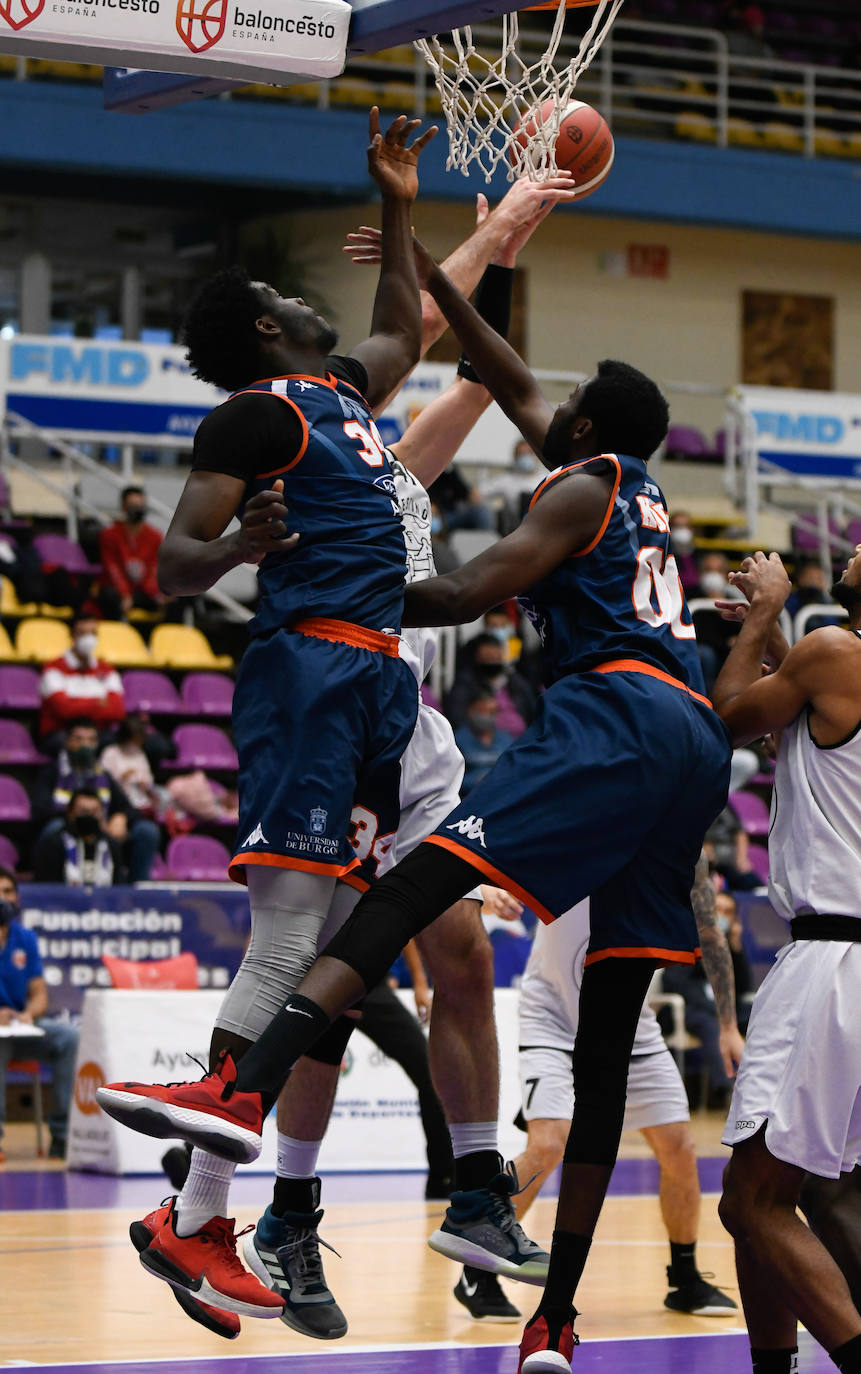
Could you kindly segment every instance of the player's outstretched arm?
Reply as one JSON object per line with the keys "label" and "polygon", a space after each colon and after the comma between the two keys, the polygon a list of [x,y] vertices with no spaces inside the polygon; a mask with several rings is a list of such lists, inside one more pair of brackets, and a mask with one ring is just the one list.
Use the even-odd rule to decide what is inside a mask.
{"label": "player's outstretched arm", "polygon": [[720,1026],[720,1048],[727,1077],[734,1077],[744,1044],[737,1025],[734,973],[732,959],[726,938],[718,922],[715,890],[710,878],[708,859],[703,851],[697,866],[694,886],[691,892],[692,907],[699,935],[703,965],[714,995],[715,1004]]}
{"label": "player's outstretched arm", "polygon": [[602,526],[611,494],[608,484],[602,477],[576,473],[550,488],[514,532],[452,574],[410,584],[405,591],[404,624],[408,626],[468,623],[511,597],[523,593],[572,555],[589,546]]}
{"label": "player's outstretched arm", "polygon": [[223,533],[238,511],[245,491],[245,481],[223,473],[195,470],[188,477],[177,507],[159,551],[158,574],[160,590],[171,595],[194,595],[208,590],[227,572],[244,562],[259,563],[267,553],[290,550],[298,540],[298,535],[288,535],[286,523],[288,512],[283,503],[283,480],[274,481],[272,490],[259,493],[246,504],[239,530]]}
{"label": "player's outstretched arm", "polygon": [[390,446],[396,458],[408,468],[425,487],[431,486],[456,455],[468,434],[491,403],[491,396],[485,387],[458,376],[451,385],[420,412],[397,443]]}
{"label": "player's outstretched arm", "polygon": [[374,306],[370,338],[352,350],[352,355],[362,362],[368,373],[368,402],[373,408],[389,394],[397,383],[418,361],[421,342],[421,313],[412,241],[411,211],[418,189],[417,165],[421,152],[437,131],[434,125],[410,143],[421,121],[399,116],[383,135],[380,130],[378,109],[374,106],[370,115],[371,142],[368,151],[369,171],[382,191],[382,226],[380,274]]}

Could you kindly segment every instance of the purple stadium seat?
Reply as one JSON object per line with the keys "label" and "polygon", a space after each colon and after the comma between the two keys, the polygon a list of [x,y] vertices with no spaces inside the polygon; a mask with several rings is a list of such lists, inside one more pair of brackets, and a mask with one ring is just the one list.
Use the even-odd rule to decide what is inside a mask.
{"label": "purple stadium seat", "polygon": [[755,794],[742,791],[729,793],[729,803],[746,833],[751,836],[767,836],[770,828],[770,815],[769,808],[763,800]]}
{"label": "purple stadium seat", "polygon": [[186,835],[173,838],[167,847],[166,866],[170,877],[175,880],[198,881],[226,881],[230,853],[217,839],[202,835]]}
{"label": "purple stadium seat", "polygon": [[769,874],[769,866],[768,851],[766,847],[759,845],[749,845],[748,855],[752,870],[760,880],[762,885],[767,885]]}
{"label": "purple stadium seat", "polygon": [[684,22],[688,24],[697,24],[712,28],[717,27],[718,19],[718,6],[710,0],[690,0],[685,9]]}
{"label": "purple stadium seat", "polygon": [[[805,512],[806,523],[802,525],[797,523],[792,526],[792,540],[794,548],[799,553],[808,554],[818,554],[819,548],[819,536],[816,512]],[[828,522],[829,533],[837,538],[842,536],[841,527],[833,517],[829,517]]]}
{"label": "purple stadium seat", "polygon": [[0,719],[0,764],[28,765],[47,763],[47,758],[36,749],[29,731],[20,721]]}
{"label": "purple stadium seat", "polygon": [[7,868],[14,872],[17,870],[18,860],[19,856],[18,851],[10,839],[4,835],[0,835],[0,866]]}
{"label": "purple stadium seat", "polygon": [[176,760],[163,766],[167,769],[178,771],[194,768],[235,771],[239,766],[235,749],[223,731],[216,727],[208,725],[187,724],[177,727],[172,734],[177,753]]}
{"label": "purple stadium seat", "polygon": [[861,544],[861,519],[855,519],[848,522],[845,532],[845,537],[853,547]]}
{"label": "purple stadium seat", "polygon": [[796,34],[799,29],[799,21],[797,16],[790,11],[777,9],[768,11],[767,26],[771,34]]}
{"label": "purple stadium seat", "polygon": [[26,789],[15,779],[5,775],[0,775],[0,821],[11,822],[29,821],[31,816],[30,804]]}
{"label": "purple stadium seat", "polygon": [[150,670],[129,670],[122,676],[127,711],[143,711],[159,714],[184,714],[184,709],[178,693],[169,678],[161,672]]}
{"label": "purple stadium seat", "polygon": [[697,428],[686,426],[671,426],[668,432],[666,445],[668,453],[678,453],[693,457],[713,451],[704,435]]}
{"label": "purple stadium seat", "polygon": [[182,703],[188,714],[194,716],[231,716],[234,685],[232,679],[221,674],[200,672],[187,674],[184,678],[181,687]]}
{"label": "purple stadium seat", "polygon": [[14,665],[0,666],[0,708],[10,710],[38,710],[41,703],[39,684],[40,678],[39,672],[31,667]]}
{"label": "purple stadium seat", "polygon": [[101,564],[90,564],[80,545],[62,535],[52,534],[44,534],[35,537],[33,543],[48,571],[54,568],[60,567],[71,573],[93,575],[101,571]]}

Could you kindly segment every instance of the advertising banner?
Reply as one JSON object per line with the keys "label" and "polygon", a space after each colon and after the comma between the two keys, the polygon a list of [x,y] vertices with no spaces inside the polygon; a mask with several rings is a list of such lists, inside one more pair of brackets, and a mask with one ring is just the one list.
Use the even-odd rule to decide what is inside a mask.
{"label": "advertising banner", "polygon": [[345,0],[213,0],[1,0],[0,5],[0,51],[19,55],[118,65],[151,66],[161,71],[272,81],[299,76],[333,77],[343,70],[352,8]]}
{"label": "advertising banner", "polygon": [[758,457],[794,475],[804,477],[861,480],[861,396],[828,392],[741,386],[734,393],[755,422]]}
{"label": "advertising banner", "polygon": [[[423,363],[418,365],[377,422],[384,441],[388,444],[398,441],[410,423],[427,405],[449,387],[457,376],[455,364]],[[515,445],[521,438],[519,432],[494,403],[478,421],[459,449],[457,457],[458,463],[505,467],[511,464]]]}

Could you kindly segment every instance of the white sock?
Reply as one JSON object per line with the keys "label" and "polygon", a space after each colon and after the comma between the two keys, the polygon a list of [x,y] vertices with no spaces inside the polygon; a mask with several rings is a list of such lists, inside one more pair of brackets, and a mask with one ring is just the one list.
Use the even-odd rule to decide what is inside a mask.
{"label": "white sock", "polygon": [[195,1147],[192,1152],[188,1177],[176,1203],[176,1231],[178,1236],[185,1237],[199,1230],[214,1216],[226,1217],[229,1200],[229,1190],[236,1168],[236,1164]]}
{"label": "white sock", "polygon": [[488,1122],[468,1123],[454,1123],[449,1125],[449,1129],[453,1152],[455,1159],[480,1151],[498,1151],[498,1133],[497,1120]]}
{"label": "white sock", "polygon": [[300,1140],[277,1131],[277,1150],[276,1177],[290,1179],[313,1179],[316,1175],[318,1157],[322,1144],[322,1140],[312,1141]]}

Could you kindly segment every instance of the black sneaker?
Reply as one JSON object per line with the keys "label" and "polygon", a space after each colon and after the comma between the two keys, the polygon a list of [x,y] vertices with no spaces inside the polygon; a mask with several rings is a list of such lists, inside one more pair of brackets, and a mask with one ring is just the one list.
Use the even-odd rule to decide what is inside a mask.
{"label": "black sneaker", "polygon": [[458,1282],[453,1291],[455,1297],[469,1312],[473,1319],[501,1322],[514,1322],[519,1320],[521,1315],[519,1311],[506,1297],[495,1275],[481,1270],[465,1267]]}
{"label": "black sneaker", "polygon": [[544,1287],[551,1257],[526,1235],[517,1221],[512,1198],[520,1191],[515,1166],[509,1162],[502,1171],[481,1188],[453,1192],[451,1202],[441,1226],[427,1240],[430,1248],[462,1264],[499,1274],[509,1278]]}
{"label": "black sneaker", "polygon": [[54,1159],[65,1159],[67,1151],[67,1143],[65,1137],[52,1136],[49,1145],[48,1157]]}
{"label": "black sneaker", "polygon": [[[280,1319],[294,1330],[315,1339],[332,1340],[342,1338],[348,1330],[347,1320],[328,1287],[324,1274],[320,1246],[333,1250],[317,1233],[323,1210],[306,1213],[288,1212],[276,1218],[270,1205],[259,1220],[254,1234],[245,1237],[244,1254],[247,1265],[257,1277],[273,1291],[282,1295],[286,1303]],[[315,1178],[312,1191],[314,1205],[320,1200],[320,1180]]]}
{"label": "black sneaker", "polygon": [[674,1281],[672,1266],[667,1266],[667,1276],[670,1289],[664,1300],[665,1307],[674,1311],[702,1317],[729,1317],[737,1313],[738,1309],[736,1302],[714,1285],[707,1281],[714,1275],[705,1275],[698,1273],[692,1281],[679,1284]]}

